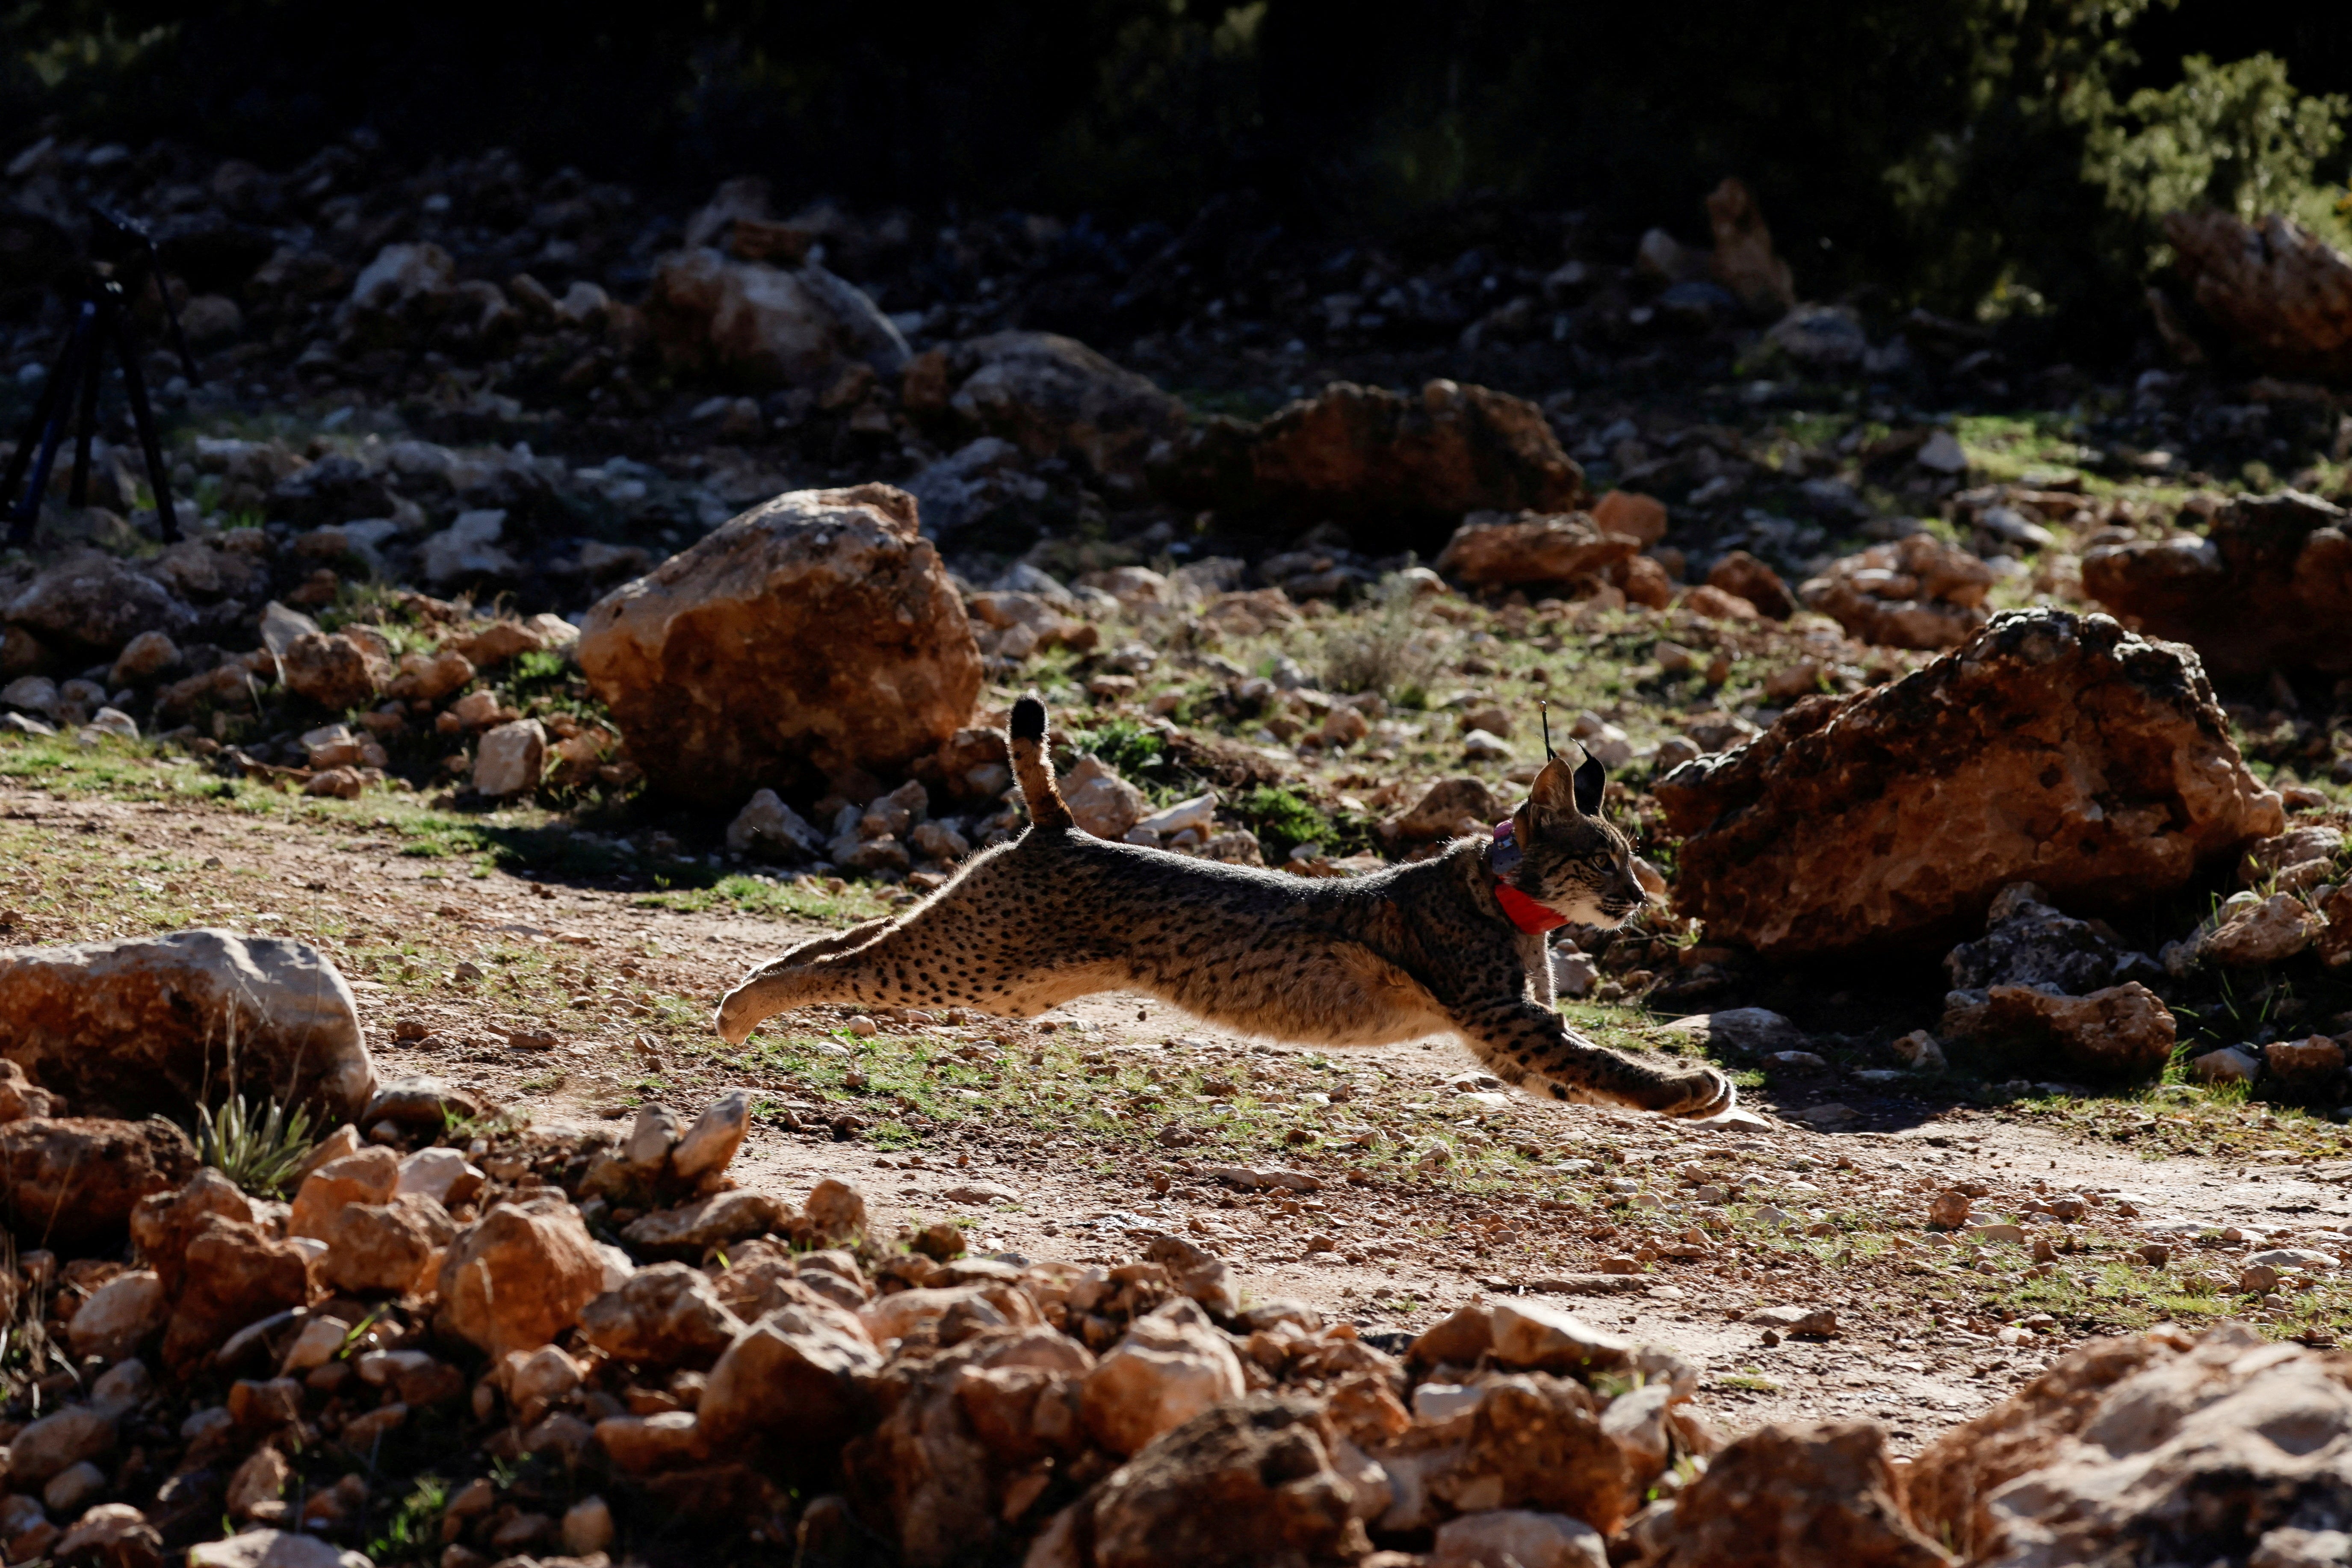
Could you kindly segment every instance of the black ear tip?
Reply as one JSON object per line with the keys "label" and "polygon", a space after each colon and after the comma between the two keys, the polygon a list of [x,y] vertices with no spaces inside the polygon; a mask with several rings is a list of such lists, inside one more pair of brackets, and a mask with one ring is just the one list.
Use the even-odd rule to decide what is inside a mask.
{"label": "black ear tip", "polygon": [[1045,730],[1046,713],[1044,704],[1035,698],[1024,697],[1016,700],[1011,713],[1010,731],[1013,739],[1031,741],[1042,740]]}
{"label": "black ear tip", "polygon": [[1601,763],[1588,752],[1574,774],[1575,792],[1579,809],[1589,816],[1597,814],[1600,810],[1607,781],[1606,772]]}

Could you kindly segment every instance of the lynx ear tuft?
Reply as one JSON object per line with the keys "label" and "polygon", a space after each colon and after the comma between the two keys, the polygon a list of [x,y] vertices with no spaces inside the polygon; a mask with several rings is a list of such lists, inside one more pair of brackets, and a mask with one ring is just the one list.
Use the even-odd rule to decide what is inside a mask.
{"label": "lynx ear tuft", "polygon": [[1023,697],[1016,701],[1012,710],[1009,728],[1012,738],[1016,740],[1034,741],[1042,740],[1045,732],[1046,712],[1043,702],[1033,697]]}

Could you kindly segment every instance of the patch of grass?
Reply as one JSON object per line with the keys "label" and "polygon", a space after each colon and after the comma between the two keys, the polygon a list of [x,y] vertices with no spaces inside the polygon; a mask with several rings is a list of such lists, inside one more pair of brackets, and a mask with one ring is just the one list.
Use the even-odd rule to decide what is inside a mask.
{"label": "patch of grass", "polygon": [[264,1107],[248,1104],[242,1095],[232,1095],[216,1110],[200,1104],[196,1110],[196,1145],[201,1163],[220,1171],[244,1191],[260,1197],[278,1197],[300,1169],[315,1144],[309,1110],[298,1108],[289,1116],[284,1106],[272,1098]]}
{"label": "patch of grass", "polygon": [[[753,875],[713,873],[709,880],[691,886],[669,887],[632,900],[637,906],[692,913],[724,909],[768,918],[808,920],[843,928],[887,914],[893,905],[872,884],[821,881],[807,878],[783,881]],[[667,874],[656,880],[668,881]]]}
{"label": "patch of grass", "polygon": [[366,1555],[374,1563],[398,1563],[438,1558],[440,1543],[439,1524],[448,1500],[449,1484],[436,1474],[421,1474],[412,1482],[410,1490],[380,1530],[366,1544]]}
{"label": "patch of grass", "polygon": [[1269,863],[1279,864],[1297,845],[1307,843],[1319,843],[1328,853],[1341,853],[1338,847],[1342,837],[1338,823],[1309,799],[1288,787],[1262,785],[1247,793],[1233,803],[1233,808],[1258,837]]}

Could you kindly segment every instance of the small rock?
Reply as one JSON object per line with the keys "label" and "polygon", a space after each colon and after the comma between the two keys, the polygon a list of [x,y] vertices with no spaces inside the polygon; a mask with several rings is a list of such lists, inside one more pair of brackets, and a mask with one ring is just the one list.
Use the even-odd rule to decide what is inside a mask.
{"label": "small rock", "polygon": [[474,791],[488,799],[506,799],[536,791],[544,770],[547,738],[544,727],[535,719],[523,719],[498,725],[484,732],[479,741],[471,777]]}
{"label": "small rock", "polygon": [[1931,1227],[1947,1230],[1958,1228],[1968,1218],[1971,1210],[1971,1200],[1967,1193],[1955,1189],[1947,1189],[1935,1196],[1929,1203],[1927,1221]]}
{"label": "small rock", "polygon": [[2263,1069],[2262,1058],[2250,1051],[2231,1046],[2204,1053],[2191,1058],[2187,1065],[2189,1074],[2201,1081],[2226,1083],[2237,1082],[2251,1083],[2260,1077]]}
{"label": "small rock", "polygon": [[1575,1316],[1535,1300],[1514,1299],[1496,1302],[1492,1309],[1492,1353],[1496,1363],[1515,1368],[1580,1374],[1618,1370],[1628,1363],[1631,1354],[1630,1342],[1597,1329]]}
{"label": "small rock", "polygon": [[1830,1308],[1780,1305],[1759,1309],[1748,1313],[1745,1321],[1769,1328],[1789,1336],[1834,1336],[1838,1331],[1835,1310]]}
{"label": "small rock", "polygon": [[578,1559],[604,1552],[614,1538],[614,1523],[611,1509],[601,1497],[592,1495],[571,1507],[562,1518],[560,1538],[565,1552]]}
{"label": "small rock", "polygon": [[782,1229],[789,1215],[784,1205],[772,1196],[746,1189],[720,1193],[680,1206],[649,1213],[628,1226],[622,1234],[632,1246],[658,1251],[678,1249],[696,1251]]}
{"label": "small rock", "polygon": [[1437,1528],[1434,1549],[1426,1559],[1427,1568],[1608,1568],[1607,1541],[1589,1524],[1565,1515],[1517,1510],[1495,1510],[1456,1517]]}

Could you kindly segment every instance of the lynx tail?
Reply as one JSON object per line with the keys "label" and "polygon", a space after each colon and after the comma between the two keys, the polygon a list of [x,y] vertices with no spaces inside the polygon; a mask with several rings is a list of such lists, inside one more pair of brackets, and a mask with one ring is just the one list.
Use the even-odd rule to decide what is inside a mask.
{"label": "lynx tail", "polygon": [[1046,712],[1043,704],[1036,698],[1024,697],[1013,705],[1008,730],[1008,748],[1014,773],[1034,826],[1040,828],[1070,826],[1074,820],[1057,790],[1045,746]]}

